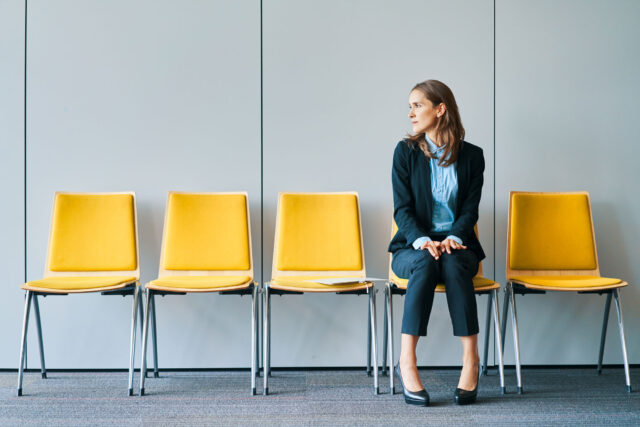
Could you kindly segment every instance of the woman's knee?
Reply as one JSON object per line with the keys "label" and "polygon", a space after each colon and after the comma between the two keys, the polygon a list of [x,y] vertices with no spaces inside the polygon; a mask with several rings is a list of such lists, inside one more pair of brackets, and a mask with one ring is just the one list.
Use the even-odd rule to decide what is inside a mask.
{"label": "woman's knee", "polygon": [[438,273],[439,269],[438,261],[431,255],[429,251],[425,250],[417,250],[419,256],[415,257],[413,265],[413,270],[425,270],[431,273]]}
{"label": "woman's knee", "polygon": [[441,255],[441,263],[442,275],[445,277],[459,276],[468,277],[474,277],[478,270],[479,264],[475,258],[454,250],[451,254],[446,253],[446,252]]}

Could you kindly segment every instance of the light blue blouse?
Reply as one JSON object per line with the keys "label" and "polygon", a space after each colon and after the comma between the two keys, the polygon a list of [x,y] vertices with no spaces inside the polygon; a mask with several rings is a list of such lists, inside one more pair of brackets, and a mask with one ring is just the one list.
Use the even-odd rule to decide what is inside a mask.
{"label": "light blue blouse", "polygon": [[[456,164],[454,163],[446,167],[438,164],[439,160],[444,150],[444,146],[439,147],[425,135],[430,152],[434,154],[434,158],[429,158],[430,168],[431,189],[433,201],[432,220],[432,233],[443,234],[449,232],[455,219],[455,213],[458,188]],[[413,242],[413,248],[418,249],[426,242],[431,240],[428,236],[424,236],[417,239]],[[448,238],[462,244],[462,240],[458,236],[449,235]]]}

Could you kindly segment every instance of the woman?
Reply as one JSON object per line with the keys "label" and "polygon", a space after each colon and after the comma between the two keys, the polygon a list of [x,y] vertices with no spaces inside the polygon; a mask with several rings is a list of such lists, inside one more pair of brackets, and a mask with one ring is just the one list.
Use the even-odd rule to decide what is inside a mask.
{"label": "woman", "polygon": [[409,279],[405,300],[402,328],[400,363],[394,368],[403,385],[405,400],[408,404],[429,405],[429,395],[422,385],[417,370],[415,349],[420,336],[425,336],[436,285],[444,282],[454,336],[460,336],[463,351],[461,376],[454,394],[454,401],[459,404],[473,403],[476,399],[479,368],[477,336],[479,330],[476,303],[472,281],[485,254],[474,232],[483,183],[484,160],[482,149],[463,140],[465,133],[453,93],[444,83],[436,80],[429,80],[415,85],[409,96],[410,112],[413,134],[397,144],[393,157],[392,180],[394,203],[394,219],[399,229],[389,245],[389,251],[393,253],[392,268],[396,276]]}

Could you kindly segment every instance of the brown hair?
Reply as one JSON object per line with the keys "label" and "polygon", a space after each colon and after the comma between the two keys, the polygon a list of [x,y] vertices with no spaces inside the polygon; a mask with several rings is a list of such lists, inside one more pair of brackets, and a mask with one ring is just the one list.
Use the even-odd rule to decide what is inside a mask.
{"label": "brown hair", "polygon": [[[429,80],[416,84],[411,91],[418,90],[436,107],[443,102],[446,108],[445,112],[439,119],[436,125],[436,129],[437,139],[441,141],[445,147],[442,155],[438,163],[443,166],[448,166],[456,162],[460,151],[465,134],[465,132],[454,96],[450,88],[443,83],[437,80]],[[428,158],[434,158],[434,155],[429,151],[424,132],[413,135],[409,134],[407,137],[407,141],[410,147],[418,145]]]}

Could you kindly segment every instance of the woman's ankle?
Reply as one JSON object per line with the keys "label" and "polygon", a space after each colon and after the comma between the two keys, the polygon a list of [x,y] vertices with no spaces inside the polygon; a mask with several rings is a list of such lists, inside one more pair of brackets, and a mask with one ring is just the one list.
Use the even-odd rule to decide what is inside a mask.
{"label": "woman's ankle", "polygon": [[472,366],[477,365],[479,365],[480,361],[479,355],[478,354],[472,355],[463,355],[462,361],[464,366],[468,365]]}
{"label": "woman's ankle", "polygon": [[415,355],[413,357],[410,355],[403,355],[401,354],[399,359],[399,363],[401,366],[410,367],[416,367],[417,365],[417,361]]}

